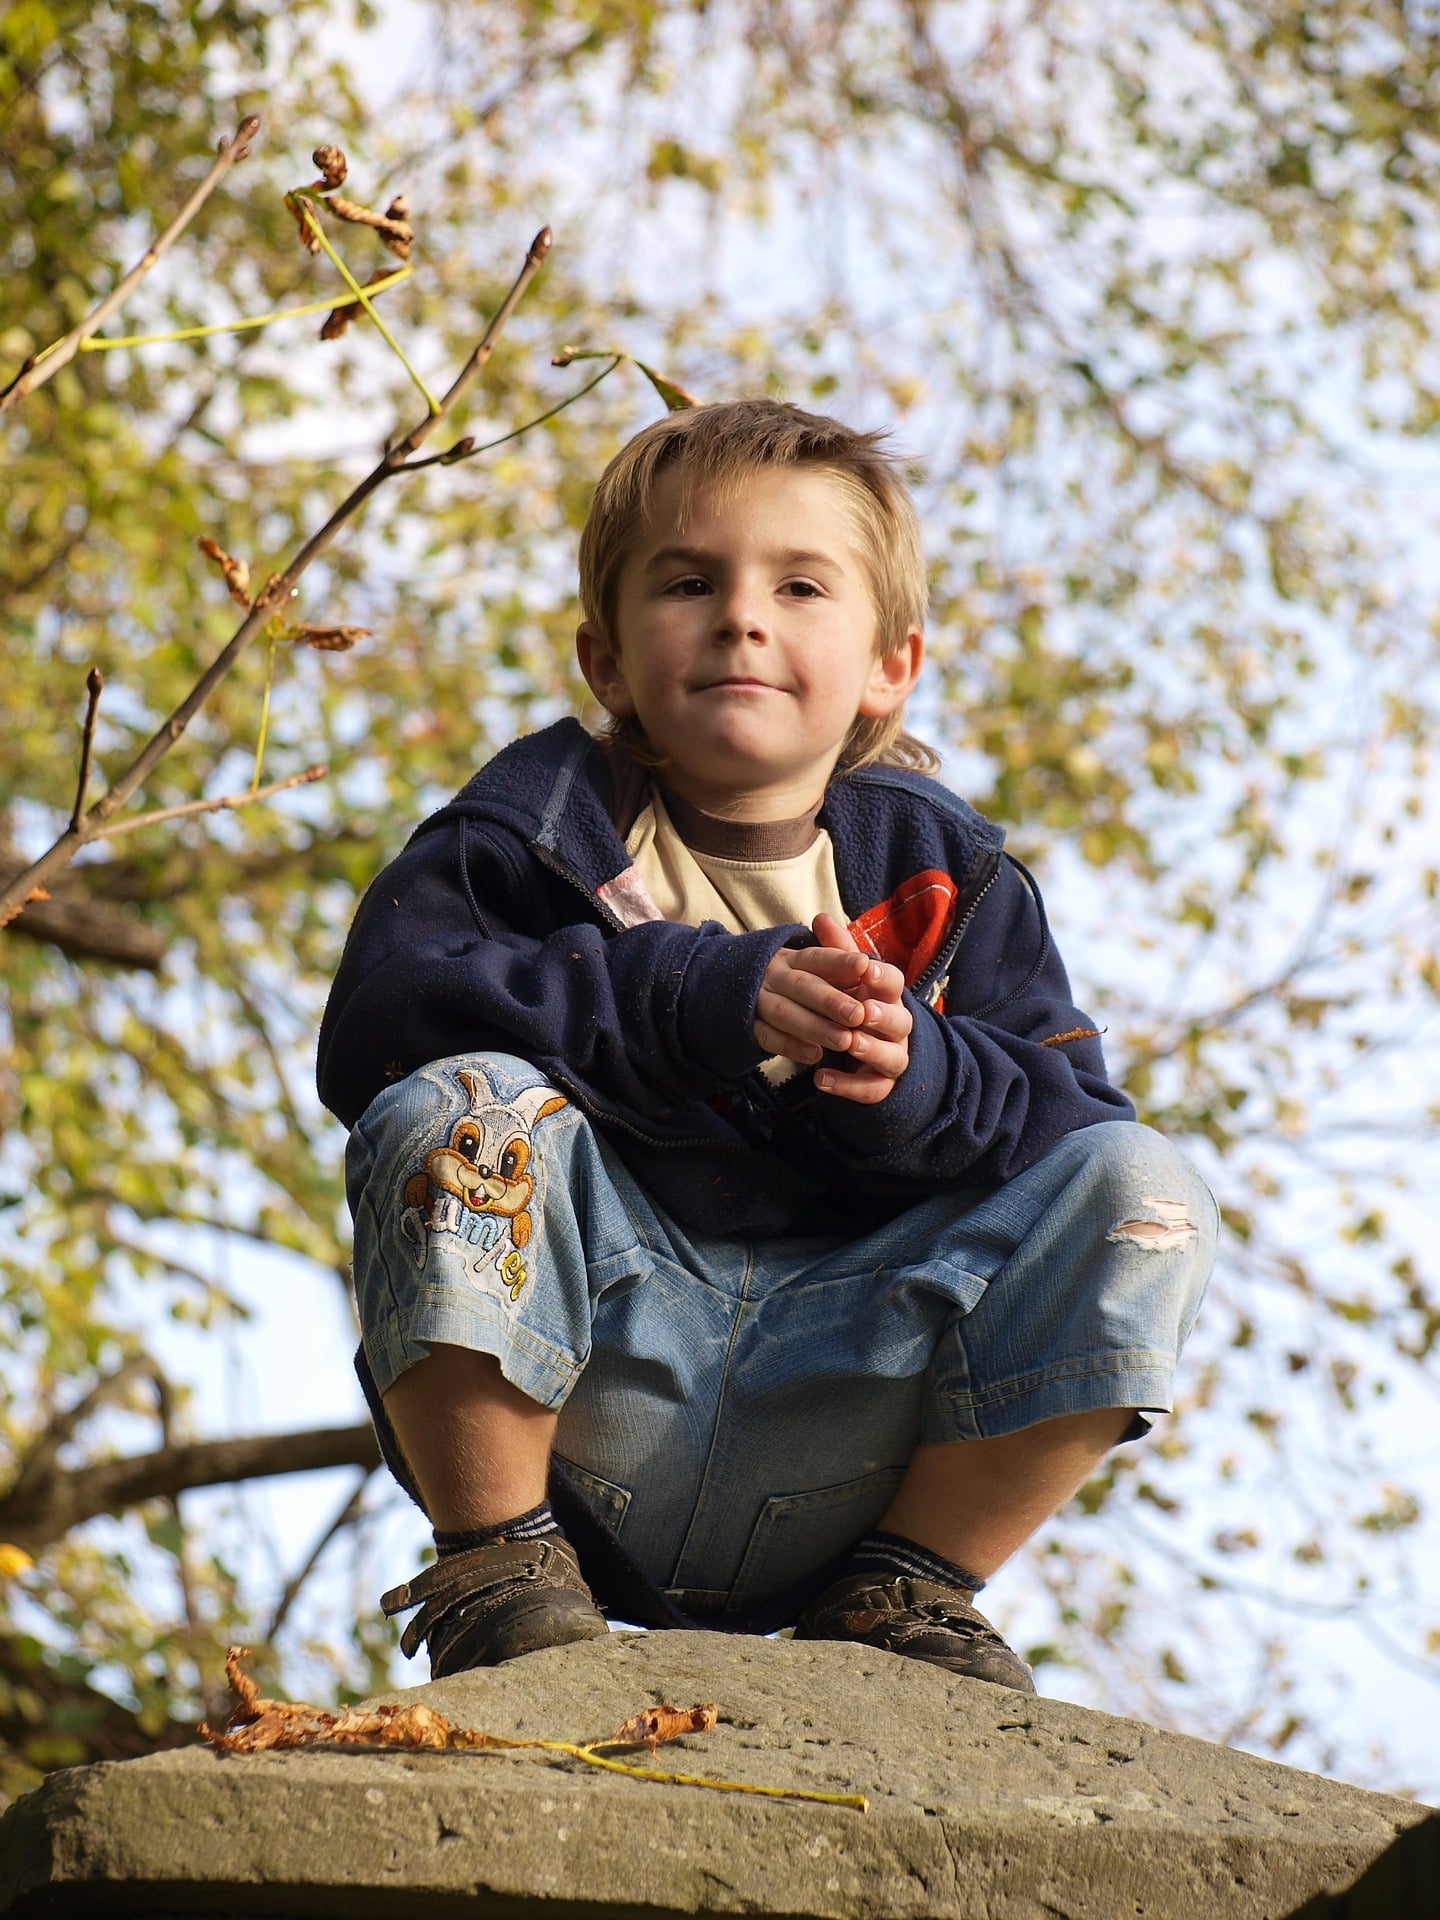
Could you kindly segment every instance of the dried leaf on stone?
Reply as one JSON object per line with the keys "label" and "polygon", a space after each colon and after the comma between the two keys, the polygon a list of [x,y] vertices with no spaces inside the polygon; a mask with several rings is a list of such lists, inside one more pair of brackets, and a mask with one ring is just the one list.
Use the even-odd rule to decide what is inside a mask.
{"label": "dried leaf on stone", "polygon": [[339,1743],[360,1747],[425,1748],[443,1750],[531,1750],[564,1757],[638,1780],[842,1806],[865,1812],[869,1803],[864,1795],[748,1783],[664,1771],[619,1760],[598,1750],[616,1745],[655,1745],[690,1732],[711,1731],[718,1722],[718,1709],[713,1702],[682,1710],[659,1704],[631,1716],[611,1739],[581,1744],[562,1740],[506,1737],[454,1726],[445,1716],[421,1705],[387,1704],[342,1712],[261,1698],[256,1684],[240,1667],[250,1650],[232,1646],[226,1657],[226,1671],[236,1704],[224,1729],[214,1730],[202,1722],[199,1733],[221,1753],[245,1754]]}
{"label": "dried leaf on stone", "polygon": [[240,1664],[250,1650],[232,1647],[226,1655],[226,1673],[236,1703],[224,1729],[216,1730],[202,1723],[199,1731],[218,1751],[234,1753],[256,1753],[327,1743],[461,1750],[492,1744],[489,1735],[456,1727],[443,1715],[423,1705],[382,1704],[373,1708],[338,1711],[264,1698]]}
{"label": "dried leaf on stone", "polygon": [[688,1709],[679,1709],[662,1704],[647,1708],[627,1719],[608,1744],[643,1744],[653,1752],[659,1744],[673,1740],[693,1732],[709,1732],[717,1725],[718,1707],[713,1702],[695,1705]]}

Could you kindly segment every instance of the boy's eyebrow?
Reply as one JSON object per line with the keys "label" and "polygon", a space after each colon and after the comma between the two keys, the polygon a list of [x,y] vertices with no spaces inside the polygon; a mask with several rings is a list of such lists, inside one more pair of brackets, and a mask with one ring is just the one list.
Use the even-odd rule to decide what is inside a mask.
{"label": "boy's eyebrow", "polygon": [[[673,545],[659,550],[647,559],[644,570],[648,572],[676,564],[702,566],[710,565],[718,557],[703,548]],[[772,563],[787,566],[821,566],[839,567],[843,564],[834,553],[796,548],[776,551],[763,556]]]}

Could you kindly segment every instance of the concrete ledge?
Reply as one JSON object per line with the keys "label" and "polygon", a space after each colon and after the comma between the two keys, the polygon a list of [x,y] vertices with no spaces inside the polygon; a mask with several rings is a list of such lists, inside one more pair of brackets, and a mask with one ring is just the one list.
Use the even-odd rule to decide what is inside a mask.
{"label": "concrete ledge", "polygon": [[537,1755],[311,1752],[222,1759],[201,1748],[59,1773],[0,1820],[0,1915],[19,1920],[45,1914],[213,1915],[417,1920],[504,1915],[509,1920],[662,1920],[662,1916],[758,1913],[812,1920],[1275,1920],[1285,1920],[1318,1896],[1347,1888],[1428,1810],[1109,1716],[1017,1695],[862,1648],[683,1634],[618,1635],[389,1697],[424,1700],[457,1721],[503,1734],[593,1739],[648,1703],[718,1700],[720,1727],[662,1750],[656,1764],[708,1776],[869,1794],[870,1813],[638,1782]]}

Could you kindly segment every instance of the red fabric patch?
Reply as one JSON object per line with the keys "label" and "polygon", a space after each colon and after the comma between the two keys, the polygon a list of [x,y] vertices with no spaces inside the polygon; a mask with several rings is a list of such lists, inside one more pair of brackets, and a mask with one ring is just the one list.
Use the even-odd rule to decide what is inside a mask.
{"label": "red fabric patch", "polygon": [[907,986],[912,985],[940,954],[951,925],[958,887],[947,873],[934,869],[920,872],[903,882],[886,900],[867,910],[850,923],[850,932],[862,948],[902,970]]}

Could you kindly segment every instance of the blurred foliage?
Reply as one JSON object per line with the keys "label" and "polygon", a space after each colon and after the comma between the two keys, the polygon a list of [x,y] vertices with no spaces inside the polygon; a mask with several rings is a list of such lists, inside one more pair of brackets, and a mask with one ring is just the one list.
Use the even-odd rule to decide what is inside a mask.
{"label": "blurred foliage", "polygon": [[[418,272],[383,308],[432,385],[455,371],[544,219],[558,245],[458,428],[486,440],[544,412],[582,382],[549,361],[563,343],[636,352],[705,397],[763,388],[896,433],[914,457],[933,570],[932,668],[913,718],[949,754],[955,782],[1041,866],[1072,967],[1142,1114],[1188,1144],[1220,1194],[1230,1234],[1188,1371],[1187,1419],[1113,1459],[1031,1556],[1023,1617],[1041,1657],[1094,1675],[1097,1701],[1350,1772],[1287,1656],[1283,1614],[1239,1642],[1220,1605],[1277,1592],[1366,1620],[1417,1671],[1440,1626],[1410,1590],[1425,1409],[1436,1388],[1440,1301],[1421,1206],[1435,1171],[1434,1045],[1440,978],[1433,826],[1437,611],[1434,426],[1440,419],[1440,42],[1425,10],[1382,0],[1139,0],[1134,4],[809,0],[451,0],[353,16],[338,5],[17,2],[0,21],[0,376],[77,320],[142,249],[243,111],[264,111],[262,142],[109,330],[137,334],[266,311],[332,290],[281,205],[321,140],[345,147],[358,199],[410,198]],[[264,778],[328,760],[332,777],[270,806],[145,831],[90,852],[71,876],[91,901],[164,937],[157,975],[75,958],[12,930],[4,939],[0,1458],[18,1459],[55,1411],[144,1345],[159,1314],[218,1324],[233,1308],[191,1247],[210,1225],[291,1251],[346,1285],[338,1137],[309,1088],[313,1030],[357,893],[415,822],[506,737],[572,706],[573,540],[602,461],[658,404],[629,368],[541,428],[481,459],[392,486],[305,583],[298,617],[374,629],[353,653],[257,649],[155,773],[142,804],[166,806],[249,782],[267,670],[274,670]],[[232,630],[232,608],[194,540],[208,534],[263,579],[344,493],[415,404],[403,372],[363,324],[323,346],[312,320],[192,343],[82,356],[8,420],[0,567],[0,841],[34,854],[70,815],[85,672],[104,669],[99,766],[120,767]],[[263,1635],[212,1541],[154,1513],[147,1548],[175,1577],[141,1576],[133,1533],[83,1528],[11,1581],[0,1698],[9,1787],[116,1739],[112,1694],[142,1741],[195,1714],[227,1638]],[[383,1675],[386,1639],[369,1617],[333,1657],[350,1688]],[[392,87],[367,117],[353,76],[379,53]],[[342,245],[361,277],[388,258],[357,230]],[[137,1410],[92,1443],[152,1445]],[[1157,1568],[1172,1603],[1145,1617]]]}

